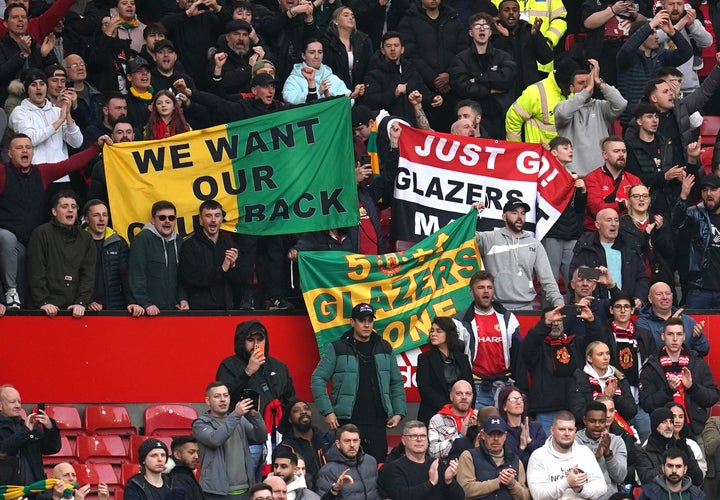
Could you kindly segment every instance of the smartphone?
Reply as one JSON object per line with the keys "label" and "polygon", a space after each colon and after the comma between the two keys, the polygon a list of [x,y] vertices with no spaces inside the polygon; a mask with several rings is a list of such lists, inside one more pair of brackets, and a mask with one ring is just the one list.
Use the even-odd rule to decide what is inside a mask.
{"label": "smartphone", "polygon": [[254,347],[254,352],[259,354],[260,357],[263,358],[265,357],[265,343],[266,342],[262,341],[261,342],[257,342]]}
{"label": "smartphone", "polygon": [[252,409],[258,411],[259,411],[259,394],[257,391],[250,389],[244,389],[241,395],[241,399],[250,399],[253,401],[253,405]]}
{"label": "smartphone", "polygon": [[581,474],[585,472],[585,471],[581,469],[576,467],[575,469],[576,473],[581,473]]}
{"label": "smartphone", "polygon": [[562,313],[564,316],[571,317],[576,317],[580,315],[582,311],[582,307],[575,305],[567,305],[563,307]]}
{"label": "smartphone", "polygon": [[578,277],[586,279],[595,280],[599,279],[600,275],[600,270],[593,268],[584,268],[578,268]]}
{"label": "smartphone", "polygon": [[371,163],[371,159],[369,155],[362,155],[360,158],[360,164],[363,165],[370,165]]}
{"label": "smartphone", "polygon": [[44,412],[45,412],[45,403],[38,403],[37,406],[37,411],[38,415],[41,411]]}
{"label": "smartphone", "polygon": [[74,82],[69,80],[66,80],[66,89],[69,89],[74,88]]}

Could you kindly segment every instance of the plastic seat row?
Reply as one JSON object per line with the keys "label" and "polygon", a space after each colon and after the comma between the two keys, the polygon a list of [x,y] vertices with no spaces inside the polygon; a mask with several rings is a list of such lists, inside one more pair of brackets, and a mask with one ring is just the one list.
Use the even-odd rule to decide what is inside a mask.
{"label": "plastic seat row", "polygon": [[[52,406],[48,405],[45,410],[50,417],[56,420],[62,435],[68,437],[87,435],[113,435],[126,436],[137,435],[138,431],[132,424],[127,409],[123,406],[87,406],[85,410],[84,426],[76,406]],[[150,406],[144,411],[145,435],[150,436],[175,436],[189,433],[192,421],[199,416],[194,408],[185,405],[175,404],[160,404]]]}

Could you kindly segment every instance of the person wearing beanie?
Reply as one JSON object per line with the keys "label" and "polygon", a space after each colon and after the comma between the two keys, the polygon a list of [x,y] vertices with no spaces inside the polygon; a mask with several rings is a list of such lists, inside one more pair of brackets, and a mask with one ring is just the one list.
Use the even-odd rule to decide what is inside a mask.
{"label": "person wearing beanie", "polygon": [[168,454],[167,446],[158,439],[151,438],[142,442],[138,448],[138,457],[141,467],[141,472],[129,478],[125,487],[125,497],[129,500],[145,500],[150,498],[154,500],[185,500],[185,493],[182,488],[175,486],[169,476],[162,474],[167,462]]}
{"label": "person wearing beanie", "polygon": [[[46,75],[43,71],[32,69],[24,76],[23,83],[27,97],[13,110],[8,119],[8,127],[16,133],[28,135],[32,141],[34,158],[39,163],[54,163],[69,159],[68,147],[79,148],[83,142],[82,132],[74,120],[71,113],[73,102],[76,98],[73,92],[66,89],[61,92],[59,98],[59,107],[54,105],[47,97],[48,87],[48,80]],[[57,182],[69,182],[69,177],[64,177]]]}
{"label": "person wearing beanie", "polygon": [[255,471],[249,443],[263,443],[267,437],[267,430],[265,424],[252,399],[248,397],[241,400],[231,408],[229,389],[222,381],[214,381],[207,386],[205,401],[209,408],[207,412],[192,422],[192,434],[199,443],[200,465],[199,482],[207,500],[244,500],[248,489],[258,482]]}
{"label": "person wearing beanie", "polygon": [[315,483],[319,470],[327,461],[325,455],[334,443],[334,437],[332,433],[314,426],[312,418],[312,411],[308,403],[302,399],[292,398],[283,408],[282,413],[283,419],[279,426],[279,430],[282,434],[283,438],[280,445],[290,446],[304,459],[306,469],[305,478],[309,488],[314,489]]}
{"label": "person wearing beanie", "polygon": [[641,484],[644,485],[652,483],[660,471],[663,463],[663,455],[669,448],[675,448],[683,451],[687,457],[685,464],[687,468],[687,474],[695,485],[702,486],[704,475],[686,442],[684,436],[674,440],[673,432],[674,428],[674,416],[672,411],[664,406],[654,410],[650,415],[651,429],[651,434],[644,446],[637,450],[636,461],[636,472]]}

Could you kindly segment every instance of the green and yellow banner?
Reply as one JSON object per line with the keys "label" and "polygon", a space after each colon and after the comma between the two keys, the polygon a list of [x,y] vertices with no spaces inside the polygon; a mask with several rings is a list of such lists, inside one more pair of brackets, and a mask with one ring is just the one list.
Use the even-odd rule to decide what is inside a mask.
{"label": "green and yellow banner", "polygon": [[375,330],[392,345],[395,352],[399,353],[426,343],[433,318],[437,316],[452,316],[468,307],[472,300],[468,288],[470,276],[482,268],[475,238],[477,211],[473,208],[468,214],[454,221],[405,251],[381,255],[365,255],[334,251],[311,251],[298,253],[301,288],[321,354],[327,344],[340,338],[350,327],[350,319],[353,306],[366,301],[375,308]]}
{"label": "green and yellow banner", "polygon": [[359,221],[357,190],[355,176],[349,98],[338,98],[210,128],[188,132],[162,140],[121,143],[105,147],[103,153],[113,224],[116,231],[130,239],[150,219],[152,203],[163,199],[173,202],[178,210],[178,232],[184,236],[197,228],[197,216],[200,202],[212,199],[219,201],[227,213],[223,228],[238,233],[261,235],[287,234],[358,225]]}

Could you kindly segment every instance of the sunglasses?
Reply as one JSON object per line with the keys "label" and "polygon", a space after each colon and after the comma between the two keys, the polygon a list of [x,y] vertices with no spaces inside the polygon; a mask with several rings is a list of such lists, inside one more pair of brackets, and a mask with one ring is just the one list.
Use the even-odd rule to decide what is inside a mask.
{"label": "sunglasses", "polygon": [[157,215],[156,217],[161,221],[169,220],[171,222],[176,220],[176,215],[166,215],[162,214],[164,215]]}

